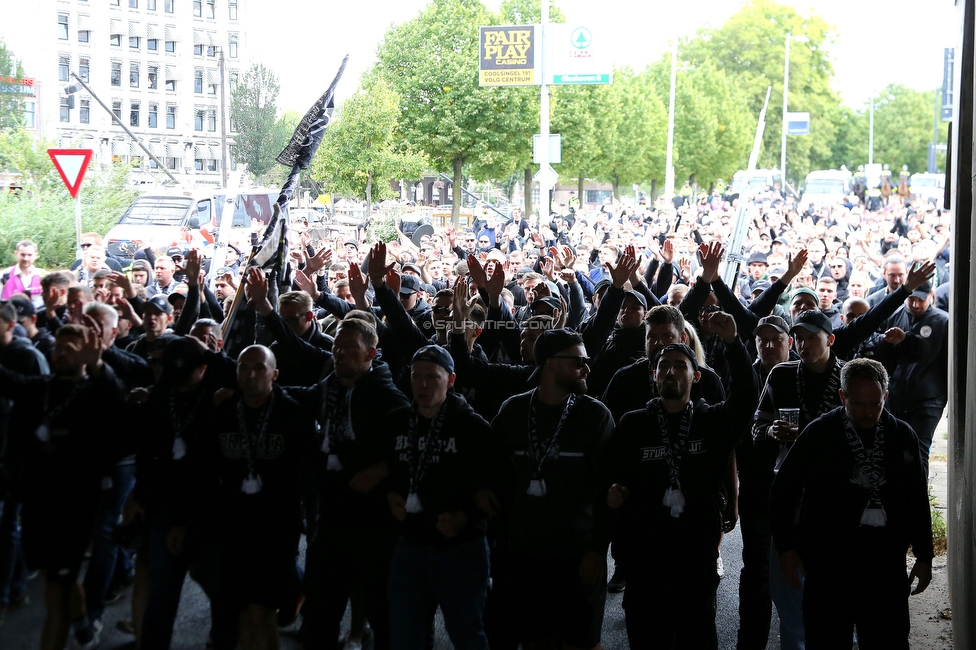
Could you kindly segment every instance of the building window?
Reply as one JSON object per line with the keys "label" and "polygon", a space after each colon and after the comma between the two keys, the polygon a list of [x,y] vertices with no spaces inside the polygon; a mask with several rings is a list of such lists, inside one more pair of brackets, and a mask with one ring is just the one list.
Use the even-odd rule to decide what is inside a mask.
{"label": "building window", "polygon": [[194,56],[203,56],[204,52],[204,46],[201,44],[194,44],[193,52]]}
{"label": "building window", "polygon": [[129,0],[128,4],[129,8],[137,9],[138,7],[138,0]]}
{"label": "building window", "polygon": [[165,90],[171,92],[176,92],[176,80],[167,79],[165,82]]}
{"label": "building window", "polygon": [[59,73],[59,81],[64,82],[68,81],[69,77],[70,57],[65,56],[61,56],[59,59],[59,65],[58,69]]}
{"label": "building window", "polygon": [[85,58],[80,58],[79,61],[78,75],[81,80],[87,83],[89,80],[90,68],[89,63],[89,59]]}
{"label": "building window", "polygon": [[60,122],[65,123],[70,122],[70,98],[66,96],[61,98],[60,103]]}
{"label": "building window", "polygon": [[150,104],[148,109],[147,126],[150,128],[157,128],[158,124],[158,104]]}
{"label": "building window", "polygon": [[173,170],[177,169],[179,159],[172,157],[166,157],[165,160],[165,164],[168,169]]}
{"label": "building window", "polygon": [[237,171],[238,164],[236,161],[236,145],[230,145],[229,149],[230,171]]}
{"label": "building window", "polygon": [[206,18],[211,19],[215,19],[215,0],[207,0]]}
{"label": "building window", "polygon": [[148,11],[156,11],[156,0],[147,0],[146,6]]}
{"label": "building window", "polygon": [[167,106],[166,111],[166,129],[175,129],[177,108],[176,106]]}
{"label": "building window", "polygon": [[122,64],[119,62],[112,62],[111,65],[111,86],[121,86],[121,68]]}
{"label": "building window", "polygon": [[216,47],[214,46],[207,46],[207,56],[213,58],[217,57],[216,56]]}
{"label": "building window", "polygon": [[155,160],[154,160],[150,158],[149,163],[149,168],[152,169],[158,169],[158,165]]}
{"label": "building window", "polygon": [[194,93],[203,93],[203,70],[194,70]]}
{"label": "building window", "polygon": [[238,20],[238,4],[235,0],[231,0],[228,5],[229,17],[230,20]]}
{"label": "building window", "polygon": [[158,51],[158,39],[147,39],[147,51]]}
{"label": "building window", "polygon": [[131,63],[130,66],[130,88],[138,88],[140,84],[139,74],[140,72],[140,67],[138,63]]}
{"label": "building window", "polygon": [[58,14],[58,40],[68,40],[68,15],[64,14]]}
{"label": "building window", "polygon": [[79,119],[80,123],[86,124],[90,123],[90,99],[80,99]]}
{"label": "building window", "polygon": [[35,102],[24,102],[24,126],[29,129],[35,128],[36,124],[35,109],[36,105]]}
{"label": "building window", "polygon": [[171,53],[175,52],[175,41],[165,41],[165,51]]}
{"label": "building window", "polygon": [[193,0],[193,17],[202,17],[202,0]]}
{"label": "building window", "polygon": [[138,127],[140,122],[140,102],[132,102],[130,105],[130,126]]}
{"label": "building window", "polygon": [[203,131],[204,114],[204,110],[196,110],[194,120],[194,131]]}
{"label": "building window", "polygon": [[605,199],[612,196],[612,190],[585,190],[585,203],[602,204]]}
{"label": "building window", "polygon": [[239,77],[239,73],[236,71],[230,71],[228,77],[229,85],[229,89],[232,93],[236,87],[238,83]]}
{"label": "building window", "polygon": [[140,37],[129,37],[129,45],[130,49],[139,49],[140,45]]}
{"label": "building window", "polygon": [[175,0],[164,0],[164,11],[167,13],[174,13],[174,4]]}
{"label": "building window", "polygon": [[86,43],[90,42],[90,34],[89,30],[78,30],[78,42]]}
{"label": "building window", "polygon": [[158,88],[158,68],[150,66],[148,74],[149,88],[150,89],[154,90]]}
{"label": "building window", "polygon": [[228,56],[231,58],[238,58],[238,34],[228,34]]}
{"label": "building window", "polygon": [[121,120],[122,115],[121,110],[121,100],[113,100],[112,105],[112,111],[115,116]]}
{"label": "building window", "polygon": [[195,170],[200,171],[202,171],[204,167],[204,163],[203,159],[195,159],[194,162],[194,166]]}
{"label": "building window", "polygon": [[207,130],[211,132],[215,132],[217,127],[216,110],[209,110],[207,116]]}
{"label": "building window", "polygon": [[217,159],[207,159],[207,171],[212,172],[217,172]]}
{"label": "building window", "polygon": [[111,34],[110,37],[110,45],[114,47],[121,47],[121,34]]}
{"label": "building window", "polygon": [[208,91],[207,91],[209,95],[216,95],[217,93],[218,84],[208,84]]}
{"label": "building window", "polygon": [[120,6],[120,0],[110,0],[110,5],[113,6]]}

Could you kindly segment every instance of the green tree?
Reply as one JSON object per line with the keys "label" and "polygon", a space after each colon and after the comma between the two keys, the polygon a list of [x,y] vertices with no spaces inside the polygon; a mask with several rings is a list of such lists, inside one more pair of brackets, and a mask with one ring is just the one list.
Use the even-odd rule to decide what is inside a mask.
{"label": "green tree", "polygon": [[761,167],[779,167],[783,108],[782,103],[786,34],[809,39],[804,43],[794,39],[791,44],[789,110],[811,112],[811,136],[790,136],[788,143],[788,176],[793,179],[802,178],[809,169],[829,168],[833,164],[834,144],[838,136],[838,124],[844,121],[844,113],[838,96],[831,86],[833,67],[828,52],[834,37],[834,29],[816,15],[803,16],[790,7],[768,0],[752,0],[720,27],[703,29],[682,48],[683,55],[692,66],[699,67],[709,61],[735,81],[738,89],[738,102],[747,107],[754,128],[768,88],[772,87],[760,160]]}
{"label": "green tree", "polygon": [[592,170],[595,178],[612,184],[614,195],[618,197],[620,184],[628,187],[635,183],[639,184],[653,179],[663,172],[667,125],[667,108],[656,94],[646,90],[648,77],[625,68],[614,70],[614,81],[601,95],[606,110],[600,114],[604,119],[597,124],[597,130],[605,140],[602,150]]}
{"label": "green tree", "polygon": [[[16,128],[23,125],[23,108],[19,88],[5,82],[0,82],[0,130]],[[0,76],[5,77],[21,78],[25,75],[23,68],[19,61],[15,62],[13,52],[8,49],[3,41],[0,41]]]}
{"label": "green tree", "polygon": [[261,184],[264,175],[276,165],[275,158],[284,146],[279,140],[281,134],[276,132],[277,99],[280,87],[276,75],[268,68],[261,64],[253,64],[247,71],[232,91],[230,112],[231,120],[236,133],[234,137],[236,143],[235,162],[245,164],[250,172],[256,176]]}
{"label": "green tree", "polygon": [[427,167],[426,159],[402,146],[397,138],[401,98],[383,78],[370,80],[342,105],[335,120],[328,128],[311,167],[312,178],[323,183],[335,192],[355,197],[365,197],[370,204],[376,199],[394,198],[397,194],[386,181],[390,179],[419,177]]}
{"label": "green tree", "polygon": [[478,69],[479,45],[479,27],[494,24],[497,17],[492,15],[479,0],[433,0],[415,19],[389,28],[378,48],[378,71],[401,97],[399,130],[404,145],[415,151],[423,152],[435,167],[442,169],[451,167],[453,176],[453,222],[458,221],[464,165],[470,163],[476,174],[511,166],[511,143],[525,139],[527,126],[522,111],[511,109],[527,95],[523,89],[480,87]]}
{"label": "green tree", "polygon": [[[905,164],[913,174],[927,169],[928,144],[932,141],[935,112],[935,91],[917,91],[893,83],[879,93],[874,102],[874,158],[876,162],[889,164],[897,180],[897,172]],[[866,104],[853,115],[852,126],[848,135],[851,149],[857,153],[853,160],[860,164],[868,159],[869,139],[869,104]],[[939,120],[939,143],[946,143],[948,124]]]}
{"label": "green tree", "polygon": [[583,183],[596,168],[596,164],[602,153],[604,143],[616,135],[605,130],[610,118],[608,114],[610,108],[606,99],[611,93],[610,87],[603,85],[567,85],[553,88],[553,113],[551,125],[553,132],[561,133],[562,153],[562,163],[556,166],[561,174],[577,181],[577,196],[583,197]]}

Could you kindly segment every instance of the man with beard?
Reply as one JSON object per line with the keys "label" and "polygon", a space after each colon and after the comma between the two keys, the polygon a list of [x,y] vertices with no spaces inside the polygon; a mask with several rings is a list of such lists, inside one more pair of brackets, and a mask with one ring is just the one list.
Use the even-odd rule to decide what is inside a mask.
{"label": "man with beard", "polygon": [[605,451],[606,484],[611,485],[607,498],[609,506],[620,510],[621,543],[618,552],[628,580],[623,602],[630,645],[634,648],[718,648],[715,621],[716,560],[722,531],[722,485],[735,447],[755,408],[757,386],[748,355],[737,335],[734,318],[723,312],[711,312],[702,318],[723,342],[730,372],[729,399],[713,406],[691,400],[692,385],[700,379],[698,359],[689,347],[680,343],[664,346],[658,358],[654,378],[659,396],[642,409],[625,414],[615,429]]}
{"label": "man with beard", "polygon": [[[842,405],[810,423],[796,440],[773,484],[770,509],[776,547],[781,550],[780,565],[784,579],[796,590],[801,589],[800,574],[805,574],[803,611],[809,648],[849,648],[856,627],[858,647],[867,650],[909,650],[909,590],[916,577],[919,583],[911,595],[922,593],[931,580],[933,551],[929,502],[918,440],[910,426],[884,409],[888,385],[887,373],[879,362],[858,358],[843,367],[840,380],[840,397]],[[910,545],[916,561],[906,581],[906,554]]]}
{"label": "man with beard", "polygon": [[502,531],[495,562],[494,581],[485,612],[491,648],[507,648],[556,638],[565,648],[599,648],[606,595],[606,556],[611,534],[607,519],[606,494],[597,472],[603,448],[613,424],[611,413],[599,401],[586,395],[589,360],[581,337],[568,329],[545,330],[535,342],[534,351],[538,388],[506,400],[491,425],[495,435],[503,446],[504,465],[511,468],[496,489],[497,499],[487,498],[488,509],[500,513]]}

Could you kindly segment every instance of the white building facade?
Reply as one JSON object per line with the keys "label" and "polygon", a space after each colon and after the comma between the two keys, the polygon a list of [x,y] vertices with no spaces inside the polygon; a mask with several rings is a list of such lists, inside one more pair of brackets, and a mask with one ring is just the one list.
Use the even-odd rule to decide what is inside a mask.
{"label": "white building facade", "polygon": [[[26,75],[34,79],[35,89],[25,117],[29,128],[34,128],[64,147],[93,148],[96,165],[106,165],[112,161],[133,163],[132,182],[137,185],[149,185],[170,180],[85,89],[66,95],[64,88],[75,81],[71,74],[76,73],[125,125],[142,141],[177,180],[186,187],[219,187],[221,183],[221,79],[219,63],[223,54],[225,110],[229,114],[230,92],[244,68],[243,0],[43,0],[31,9],[33,28],[11,32],[7,27],[2,37],[24,66]],[[228,119],[227,172],[237,171],[232,159],[233,140]]]}

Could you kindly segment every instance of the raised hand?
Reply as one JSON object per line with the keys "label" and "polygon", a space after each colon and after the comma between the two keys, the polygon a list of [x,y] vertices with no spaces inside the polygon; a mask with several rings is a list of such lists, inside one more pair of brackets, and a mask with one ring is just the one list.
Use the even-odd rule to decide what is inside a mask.
{"label": "raised hand", "polygon": [[387,255],[387,251],[386,244],[382,242],[377,242],[370,250],[368,254],[368,268],[370,281],[374,287],[380,287],[384,282],[387,274],[392,267],[386,265]]}
{"label": "raised hand", "polygon": [[701,318],[703,327],[719,337],[725,343],[731,343],[735,340],[737,332],[734,318],[729,314],[723,311],[706,312]]}
{"label": "raised hand", "polygon": [[185,271],[186,275],[186,282],[188,286],[194,286],[199,283],[199,279],[202,261],[201,252],[197,249],[190,249],[187,254]]}
{"label": "raised hand", "polygon": [[936,266],[934,262],[927,262],[921,264],[915,263],[910,270],[904,283],[904,287],[910,292],[912,292],[920,287],[927,281],[934,277]]}
{"label": "raised hand", "polygon": [[333,251],[329,246],[324,246],[312,256],[307,258],[304,271],[309,275],[313,274],[319,270],[331,264],[333,257]]}
{"label": "raised hand", "polygon": [[310,295],[314,302],[320,295],[316,282],[308,276],[304,270],[296,270],[294,280],[300,289]]}
{"label": "raised hand", "polygon": [[112,271],[108,276],[108,280],[114,285],[122,288],[125,296],[130,299],[135,298],[136,293],[127,274],[116,271]]}
{"label": "raised hand", "polygon": [[488,283],[488,279],[484,267],[476,256],[472,255],[468,255],[467,258],[468,274],[474,283],[479,287],[487,287]]}
{"label": "raised hand", "polygon": [[701,279],[706,282],[712,282],[719,278],[718,270],[722,260],[722,242],[714,241],[707,244],[700,244],[699,251],[702,267],[702,272]]}
{"label": "raised hand", "polygon": [[360,266],[355,263],[349,263],[348,279],[350,292],[358,304],[365,299],[367,288],[367,282],[362,273]]}
{"label": "raised hand", "polygon": [[484,286],[488,293],[489,297],[492,301],[501,295],[502,291],[505,287],[505,274],[504,269],[499,262],[493,260],[488,263],[487,269],[488,279]]}
{"label": "raised hand", "polygon": [[613,286],[619,289],[624,287],[624,285],[638,265],[637,261],[631,256],[624,254],[615,266],[608,262],[605,265],[609,272]]}
{"label": "raised hand", "polygon": [[787,272],[779,280],[787,285],[800,273],[808,259],[808,253],[807,249],[802,249],[793,254],[792,252],[788,257]]}

